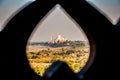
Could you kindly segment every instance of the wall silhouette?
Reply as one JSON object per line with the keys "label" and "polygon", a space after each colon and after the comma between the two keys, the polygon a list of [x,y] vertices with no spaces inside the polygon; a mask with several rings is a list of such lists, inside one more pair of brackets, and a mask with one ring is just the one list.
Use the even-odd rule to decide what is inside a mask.
{"label": "wall silhouette", "polygon": [[[85,1],[83,0],[37,0],[25,8],[12,18],[6,26],[3,31],[0,32],[0,40],[1,52],[0,56],[1,66],[1,72],[0,70],[1,75],[1,79],[7,80],[5,79],[9,78],[11,80],[67,80],[68,78],[72,80],[80,80],[80,79],[77,74],[81,74],[85,75],[84,76],[83,80],[91,80],[106,79],[110,77],[114,79],[118,77],[113,75],[117,72],[118,72],[119,66],[114,66],[119,64],[118,63],[119,59],[118,53],[119,55],[119,49],[120,41],[119,37],[120,33],[120,28],[116,27],[109,22],[105,16],[100,13],[94,8]],[[84,68],[80,73],[76,74],[72,72],[66,64],[62,62],[57,62],[52,65],[46,72],[44,77],[41,77],[36,74],[29,66],[25,51],[26,51],[26,46],[28,38],[38,22],[43,18],[48,11],[54,7],[54,6],[59,3],[78,24],[82,26],[83,30],[86,32],[87,36],[90,41],[91,51],[95,51],[96,55],[94,60],[92,64],[87,70],[86,72]],[[54,73],[50,76],[49,77],[49,73],[56,67],[54,66],[58,66],[58,69],[54,71]]]}

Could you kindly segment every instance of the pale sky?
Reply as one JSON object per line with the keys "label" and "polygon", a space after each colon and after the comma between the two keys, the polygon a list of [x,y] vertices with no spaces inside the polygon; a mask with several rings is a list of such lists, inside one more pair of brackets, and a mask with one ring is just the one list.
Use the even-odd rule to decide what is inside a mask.
{"label": "pale sky", "polygon": [[80,40],[85,41],[87,40],[86,36],[84,32],[81,28],[80,29],[78,24],[77,26],[77,23],[73,20],[72,19],[64,10],[61,6],[60,8],[60,5],[56,5],[47,15],[48,16],[44,17],[45,18],[41,21],[40,22],[34,30],[32,35],[31,36],[30,41],[34,42],[45,41],[49,41],[53,35],[54,39],[57,35],[61,34],[61,35],[69,40]]}
{"label": "pale sky", "polygon": [[106,14],[106,18],[107,16],[109,20],[114,24],[116,24],[118,20],[120,17],[120,0],[87,0],[88,2],[94,4],[93,6],[96,5],[94,6],[98,8],[97,9],[101,11],[101,14],[102,12],[105,16]]}
{"label": "pale sky", "polygon": [[[59,9],[61,8],[56,8],[58,9],[54,9],[49,16],[44,18],[45,19],[41,21],[35,29],[33,33],[35,33],[31,35],[31,41],[39,41],[50,40],[51,35],[52,36],[55,37],[56,35],[61,34],[63,37],[74,40],[86,40],[86,35],[84,38],[83,34],[84,36],[85,34],[81,32],[81,30],[73,20],[71,22],[71,18],[67,16],[66,16],[64,12]],[[11,15],[16,14],[15,12],[20,9],[21,9],[21,7],[29,5],[32,2],[36,0],[0,0],[0,30],[3,30],[4,28],[4,24],[6,24],[6,23],[11,17]],[[96,7],[98,7],[96,8],[102,12],[100,13],[102,13],[114,24],[116,24],[118,19],[119,17],[120,19],[120,0],[87,0],[89,3]]]}
{"label": "pale sky", "polygon": [[15,13],[19,11],[18,10],[22,8],[24,6],[26,6],[36,0],[0,0],[0,31],[3,29],[4,25],[8,20],[9,19],[10,19],[13,14],[17,14]]}

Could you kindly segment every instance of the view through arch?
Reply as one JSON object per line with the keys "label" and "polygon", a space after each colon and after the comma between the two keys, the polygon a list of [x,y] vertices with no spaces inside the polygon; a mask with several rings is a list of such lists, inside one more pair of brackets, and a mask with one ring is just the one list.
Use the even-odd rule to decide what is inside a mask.
{"label": "view through arch", "polygon": [[49,11],[47,15],[40,21],[34,30],[29,39],[28,42],[26,50],[26,54],[30,65],[33,70],[38,74],[42,76],[44,76],[43,75],[45,71],[53,62],[58,60],[65,61],[72,70],[76,73],[80,71],[85,65],[87,62],[89,58],[90,52],[90,48],[89,41],[85,33],[82,29],[67,13],[58,3],[53,9]]}

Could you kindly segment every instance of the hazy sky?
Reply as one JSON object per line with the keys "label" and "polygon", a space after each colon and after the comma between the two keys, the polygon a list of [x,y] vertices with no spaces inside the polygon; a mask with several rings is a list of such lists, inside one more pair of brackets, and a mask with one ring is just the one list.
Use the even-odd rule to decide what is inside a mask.
{"label": "hazy sky", "polygon": [[[55,9],[51,14],[48,15],[50,16],[43,18],[45,19],[41,21],[34,31],[34,32],[31,36],[31,41],[39,41],[50,40],[51,36],[55,37],[56,35],[61,34],[63,37],[74,40],[87,40],[85,39],[87,38],[83,37],[83,33],[81,33],[81,29],[76,26],[77,25],[73,23],[64,13],[64,12],[61,11],[60,8]],[[102,11],[102,13],[106,15],[106,17],[108,17],[113,24],[117,24],[116,23],[118,19],[119,17],[120,19],[120,0],[87,0],[88,2],[94,6],[98,7],[96,8]],[[11,16],[13,13],[14,15],[16,11],[20,9],[23,5],[25,6],[26,4],[26,6],[32,2],[36,0],[0,0],[0,30],[2,30],[4,25],[8,20]]]}
{"label": "hazy sky", "polygon": [[111,19],[111,22],[114,24],[116,24],[118,20],[120,17],[120,0],[87,0],[87,1],[92,3],[93,4],[99,9],[101,9],[99,10],[103,12],[102,13],[106,15],[108,18],[109,19]]}
{"label": "hazy sky", "polygon": [[26,6],[35,0],[0,0],[0,32],[2,28],[3,30],[3,27],[6,22],[10,17],[11,19],[11,15],[12,15],[18,10],[22,7],[26,5]]}
{"label": "hazy sky", "polygon": [[80,40],[84,41],[87,40],[86,36],[82,30],[83,29],[79,28],[79,24],[78,26],[75,21],[68,15],[67,14],[62,7],[59,6],[61,5],[56,5],[47,15],[37,26],[34,30],[33,33],[33,35],[31,35],[30,41],[34,42],[35,41],[49,41],[53,35],[54,39],[57,35],[61,34],[61,35],[69,40]]}
{"label": "hazy sky", "polygon": [[[5,24],[8,19],[9,18],[10,18],[13,13],[20,9],[23,5],[28,4],[36,0],[0,0],[0,30],[4,29],[3,28],[3,24]],[[96,6],[100,9],[102,10],[100,11],[104,11],[102,12],[106,14],[104,15],[107,15],[113,24],[116,24],[117,21],[120,16],[120,0],[85,0],[89,2],[90,2]]]}

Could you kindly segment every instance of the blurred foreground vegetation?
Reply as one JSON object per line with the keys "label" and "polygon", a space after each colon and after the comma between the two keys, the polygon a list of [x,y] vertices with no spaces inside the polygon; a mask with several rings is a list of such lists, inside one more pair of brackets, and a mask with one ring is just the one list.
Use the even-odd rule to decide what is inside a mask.
{"label": "blurred foreground vegetation", "polygon": [[78,72],[79,71],[83,68],[87,61],[89,57],[89,47],[64,47],[50,48],[52,47],[41,48],[29,47],[28,45],[27,52],[27,56],[30,64],[34,71],[38,74],[42,76],[45,71],[52,63],[53,62],[58,60],[65,61],[68,65],[74,72]]}

